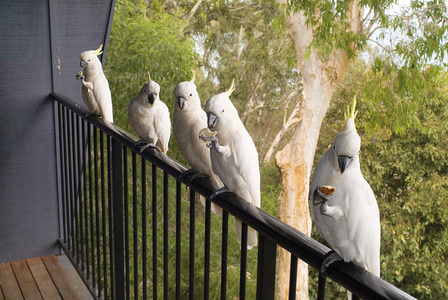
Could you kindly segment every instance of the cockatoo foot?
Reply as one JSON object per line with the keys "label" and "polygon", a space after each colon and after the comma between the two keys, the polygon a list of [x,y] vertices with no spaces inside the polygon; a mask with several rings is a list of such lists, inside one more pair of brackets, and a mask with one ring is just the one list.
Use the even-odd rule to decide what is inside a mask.
{"label": "cockatoo foot", "polygon": [[148,148],[151,148],[155,149],[159,152],[161,152],[161,149],[153,144],[154,143],[146,143],[145,145],[141,146],[140,150],[138,151],[141,153]]}
{"label": "cockatoo foot", "polygon": [[[193,180],[197,178],[210,178],[208,175],[204,174],[201,173],[193,169],[190,169],[185,171],[179,176],[179,180],[184,181],[188,182],[186,183],[191,183],[192,181]],[[185,180],[182,180],[183,179]]]}
{"label": "cockatoo foot", "polygon": [[316,188],[313,193],[313,204],[314,206],[321,205],[320,210],[321,214],[326,215],[328,214],[328,209],[327,202],[329,201],[329,197],[334,194],[335,190],[335,188],[331,186],[327,186],[323,185],[316,187]]}
{"label": "cockatoo foot", "polygon": [[86,117],[87,118],[90,116],[92,116],[96,118],[98,118],[102,116],[98,114],[93,112],[91,112],[87,114]]}
{"label": "cockatoo foot", "polygon": [[213,192],[211,196],[211,199],[222,193],[229,192],[231,192],[228,187],[225,186]]}
{"label": "cockatoo foot", "polygon": [[330,251],[326,256],[326,257],[322,263],[320,270],[321,275],[325,278],[326,276],[327,269],[334,263],[338,261],[343,261],[343,258],[333,251]]}

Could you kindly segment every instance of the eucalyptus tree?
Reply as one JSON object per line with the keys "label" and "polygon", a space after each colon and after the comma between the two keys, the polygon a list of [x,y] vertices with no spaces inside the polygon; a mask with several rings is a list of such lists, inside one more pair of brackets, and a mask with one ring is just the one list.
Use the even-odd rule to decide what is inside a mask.
{"label": "eucalyptus tree", "polygon": [[[444,1],[411,1],[409,7],[398,14],[392,13],[389,9],[398,1],[346,1],[306,1],[293,0],[278,2],[285,13],[290,34],[294,41],[297,59],[297,69],[300,75],[302,89],[297,116],[299,121],[290,142],[276,154],[276,164],[280,168],[282,179],[282,192],[279,199],[279,218],[303,232],[309,234],[311,230],[311,223],[308,204],[309,182],[315,152],[321,126],[334,92],[346,71],[351,60],[366,47],[368,40],[377,32],[382,38],[390,30],[398,37],[385,47],[384,55],[375,61],[373,70],[378,78],[372,82],[370,94],[366,95],[367,101],[374,103],[371,120],[374,127],[394,123],[393,130],[399,132],[414,126],[419,126],[418,105],[414,104],[428,98],[420,92],[422,86],[430,85],[438,68],[434,67],[428,72],[426,66],[432,62],[444,59],[447,26],[446,19],[447,10]],[[279,254],[277,298],[282,299],[287,297],[289,291],[285,279],[289,271],[289,255],[281,250]],[[303,263],[299,263],[299,272],[296,292],[300,299],[308,299],[308,287],[307,266]],[[396,109],[385,114],[382,110],[383,102],[395,104]]]}

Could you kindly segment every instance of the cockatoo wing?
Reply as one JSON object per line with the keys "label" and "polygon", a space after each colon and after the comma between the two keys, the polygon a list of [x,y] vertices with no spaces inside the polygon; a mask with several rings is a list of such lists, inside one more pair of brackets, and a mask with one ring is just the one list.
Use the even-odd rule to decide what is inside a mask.
{"label": "cockatoo wing", "polygon": [[168,149],[168,145],[171,132],[171,125],[170,116],[168,108],[165,103],[159,101],[157,112],[154,117],[154,125],[156,133],[158,137],[158,146],[161,148],[162,152],[166,153]]}
{"label": "cockatoo wing", "polygon": [[[225,147],[229,147],[231,155],[227,156],[212,150],[211,155],[213,169],[227,187],[233,192],[242,198],[258,207],[260,206],[260,178],[258,160],[258,155],[254,144],[250,136],[245,129],[239,130],[234,134],[231,142],[228,146],[222,145]],[[250,249],[257,245],[257,232],[249,226],[248,231],[247,248]],[[241,243],[242,231],[242,226],[241,221],[235,219],[235,228],[238,241]]]}
{"label": "cockatoo wing", "polygon": [[[315,184],[315,175],[313,178],[311,194],[319,185],[330,185],[335,187],[335,193],[328,197],[327,208],[327,214],[321,214],[320,205],[315,205],[311,202],[311,210],[317,231],[338,254],[347,262],[351,261],[360,266],[379,276],[380,270],[380,222],[376,200],[372,190],[359,171],[352,180],[344,179],[337,182],[327,179],[327,181]],[[316,171],[323,171],[316,168]]]}
{"label": "cockatoo wing", "polygon": [[97,81],[95,79],[93,92],[99,107],[99,114],[105,119],[112,123],[113,123],[113,116],[112,103],[111,94],[107,80],[103,74],[100,74],[103,76],[98,76]]}
{"label": "cockatoo wing", "polygon": [[199,131],[205,127],[207,127],[207,118],[204,111],[200,110],[201,111],[187,111],[179,112],[175,111],[173,117],[173,132],[179,146],[181,153],[184,158],[192,168],[201,173],[209,175],[212,174],[210,155],[210,151],[206,146],[203,141],[199,139]]}
{"label": "cockatoo wing", "polygon": [[351,242],[350,249],[348,249],[349,255],[355,255],[352,260],[376,275],[380,277],[380,241],[381,237],[380,226],[380,220],[377,203],[373,192],[369,184],[362,177],[354,184],[349,184],[345,187],[348,191],[346,197],[346,202],[347,239]]}

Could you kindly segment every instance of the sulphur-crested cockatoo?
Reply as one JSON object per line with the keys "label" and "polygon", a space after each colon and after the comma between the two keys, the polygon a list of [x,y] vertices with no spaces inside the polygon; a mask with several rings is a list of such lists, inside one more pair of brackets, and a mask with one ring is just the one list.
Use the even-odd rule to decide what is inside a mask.
{"label": "sulphur-crested cockatoo", "polygon": [[141,151],[149,147],[157,147],[164,153],[166,153],[168,149],[168,144],[171,132],[170,114],[168,108],[165,103],[161,101],[159,97],[160,87],[157,83],[149,78],[148,82],[144,84],[137,96],[131,100],[128,106],[128,119],[131,126],[140,138],[149,143],[146,146],[142,147]]}
{"label": "sulphur-crested cockatoo", "polygon": [[83,99],[91,114],[98,115],[112,123],[113,121],[113,113],[111,95],[108,82],[103,72],[101,63],[97,56],[103,53],[101,51],[103,44],[96,50],[84,51],[80,56],[81,61],[80,66],[84,68],[84,75],[82,72],[78,72],[77,79],[81,79],[82,85],[82,93]]}
{"label": "sulphur-crested cockatoo", "polygon": [[[200,130],[207,127],[207,118],[206,114],[202,108],[200,100],[193,77],[191,81],[182,82],[177,85],[174,90],[175,104],[175,109],[173,115],[173,134],[178,144],[180,150],[183,157],[194,170],[209,177],[212,183],[213,190],[218,190],[224,186],[218,176],[212,170],[212,166],[210,156],[210,151],[202,141],[198,138]],[[222,209],[216,205],[212,203],[211,210],[218,215],[222,215]]]}
{"label": "sulphur-crested cockatoo", "polygon": [[356,98],[354,98],[353,106],[347,117],[343,131],[338,133],[332,145],[323,155],[316,166],[312,177],[310,190],[311,210],[317,231],[328,243],[334,251],[342,257],[345,262],[352,262],[380,277],[380,244],[381,234],[379,210],[375,196],[370,186],[361,173],[359,158],[361,140],[356,130],[354,121],[355,117]]}
{"label": "sulphur-crested cockatoo", "polygon": [[[227,92],[221,93],[210,98],[205,105],[205,112],[207,113],[208,129],[217,133],[210,139],[201,138],[207,141],[210,148],[210,152],[213,170],[219,177],[226,187],[232,192],[256,206],[260,208],[260,176],[257,150],[251,137],[245,128],[239,117],[236,109],[229,98],[234,89],[232,81],[232,86]],[[253,228],[248,228],[247,248],[250,249],[257,245],[257,233]],[[236,231],[238,240],[241,244],[242,226],[241,221],[235,219]]]}

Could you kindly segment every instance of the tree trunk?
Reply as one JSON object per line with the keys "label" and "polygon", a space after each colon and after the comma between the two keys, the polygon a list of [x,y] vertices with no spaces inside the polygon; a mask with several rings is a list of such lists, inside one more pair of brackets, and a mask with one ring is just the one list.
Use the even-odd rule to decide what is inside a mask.
{"label": "tree trunk", "polygon": [[[314,31],[306,25],[304,17],[300,12],[286,18],[290,33],[294,41],[297,55],[297,68],[301,76],[303,90],[298,115],[299,121],[294,135],[285,148],[277,153],[275,157],[276,164],[281,171],[282,183],[282,190],[279,200],[278,215],[281,220],[309,236],[311,232],[311,222],[308,203],[309,188],[311,171],[321,125],[329,106],[332,95],[337,85],[348,67],[349,59],[342,50],[334,50],[327,61],[322,62],[317,53],[312,50],[309,58],[305,60],[305,50],[312,40]],[[280,248],[277,272],[277,280],[276,299],[287,299],[289,294],[290,254]],[[296,299],[308,299],[308,265],[299,260],[296,291]]]}

